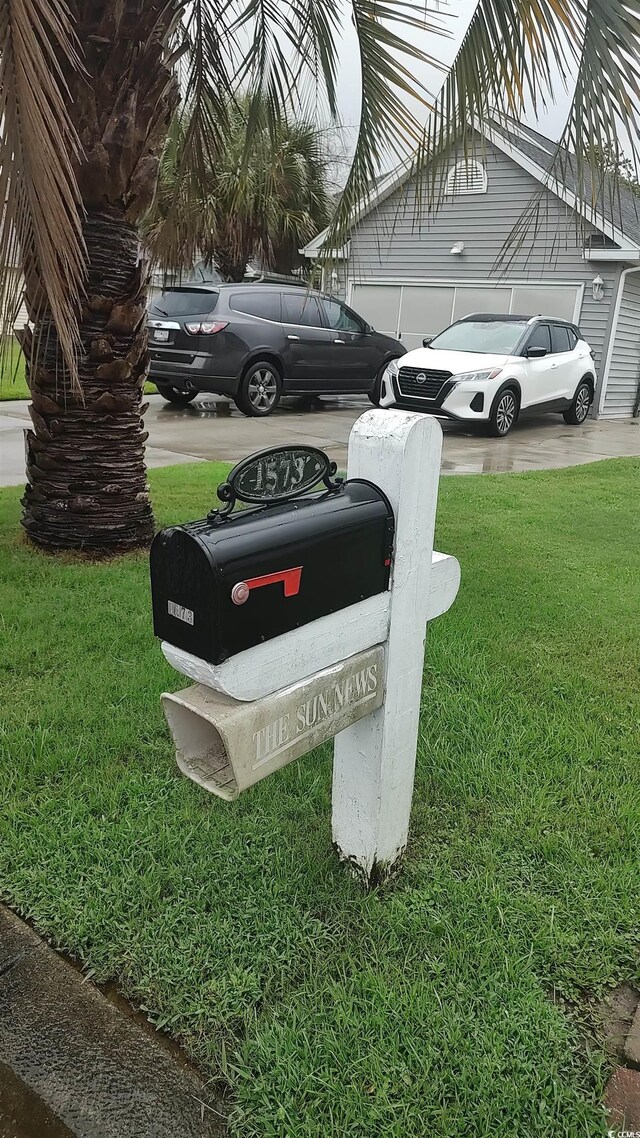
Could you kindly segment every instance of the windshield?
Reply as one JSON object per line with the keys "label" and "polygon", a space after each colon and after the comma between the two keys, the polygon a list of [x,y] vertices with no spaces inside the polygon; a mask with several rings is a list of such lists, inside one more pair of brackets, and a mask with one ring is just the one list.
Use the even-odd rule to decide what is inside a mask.
{"label": "windshield", "polygon": [[527,325],[527,321],[479,321],[469,320],[452,325],[431,341],[429,348],[467,352],[508,355],[514,351]]}
{"label": "windshield", "polygon": [[152,310],[167,316],[178,316],[208,314],[212,313],[215,309],[219,294],[215,291],[194,288],[184,289],[167,290],[152,301],[151,306]]}

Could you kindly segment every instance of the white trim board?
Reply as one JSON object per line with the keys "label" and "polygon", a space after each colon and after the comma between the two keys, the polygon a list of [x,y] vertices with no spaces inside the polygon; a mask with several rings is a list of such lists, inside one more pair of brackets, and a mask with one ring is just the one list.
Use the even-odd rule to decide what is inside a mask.
{"label": "white trim board", "polygon": [[[411,163],[403,162],[381,179],[375,192],[366,198],[362,198],[355,208],[351,225],[356,224],[387,197],[409,177],[411,172]],[[314,238],[299,250],[300,254],[312,259],[316,258],[322,251],[325,258],[329,259],[340,255],[339,253],[321,250],[331,227],[327,226]]]}
{"label": "white trim board", "polygon": [[610,248],[583,250],[583,259],[587,262],[606,262],[610,263],[631,262],[636,262],[640,261],[640,250],[626,247],[625,248],[615,249]]}

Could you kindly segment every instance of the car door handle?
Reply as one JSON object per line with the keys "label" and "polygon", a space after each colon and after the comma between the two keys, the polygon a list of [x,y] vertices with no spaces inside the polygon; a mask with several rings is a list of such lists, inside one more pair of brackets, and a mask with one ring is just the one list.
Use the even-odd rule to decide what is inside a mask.
{"label": "car door handle", "polygon": [[294,334],[288,334],[286,338],[290,341],[300,341],[300,337]]}
{"label": "car door handle", "polygon": [[344,345],[345,343],[346,342],[342,339],[338,338],[333,340],[334,345],[335,344]]}

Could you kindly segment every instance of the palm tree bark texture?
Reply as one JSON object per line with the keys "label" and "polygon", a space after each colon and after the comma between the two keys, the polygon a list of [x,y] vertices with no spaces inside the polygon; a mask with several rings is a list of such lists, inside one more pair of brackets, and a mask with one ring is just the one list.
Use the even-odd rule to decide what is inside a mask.
{"label": "palm tree bark texture", "polygon": [[84,49],[85,74],[68,74],[72,116],[84,151],[76,174],[86,215],[83,230],[87,253],[87,283],[80,324],[81,350],[78,367],[79,384],[73,384],[64,363],[50,314],[42,307],[37,280],[26,279],[27,306],[35,327],[23,337],[32,424],[26,436],[27,485],[23,501],[23,525],[31,541],[52,549],[78,549],[95,554],[119,552],[149,544],[154,526],[144,459],[143,388],[148,369],[146,318],[146,271],[139,240],[139,225],[154,201],[160,155],[178,96],[177,84],[166,61],[166,47],[179,6],[142,0],[90,2],[72,4],[78,38]]}

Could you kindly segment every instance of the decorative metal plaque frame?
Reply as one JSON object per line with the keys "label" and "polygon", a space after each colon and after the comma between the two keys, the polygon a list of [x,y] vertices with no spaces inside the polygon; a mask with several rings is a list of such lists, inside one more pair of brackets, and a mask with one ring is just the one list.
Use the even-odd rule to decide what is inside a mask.
{"label": "decorative metal plaque frame", "polygon": [[342,489],[344,479],[336,476],[337,464],[318,448],[302,445],[283,445],[257,452],[238,463],[231,471],[227,480],[218,487],[217,495],[223,506],[209,513],[208,520],[221,520],[229,516],[237,501],[259,506],[267,506],[290,501],[310,491],[321,482],[329,492]]}

